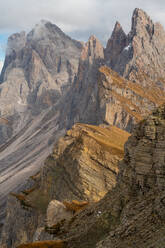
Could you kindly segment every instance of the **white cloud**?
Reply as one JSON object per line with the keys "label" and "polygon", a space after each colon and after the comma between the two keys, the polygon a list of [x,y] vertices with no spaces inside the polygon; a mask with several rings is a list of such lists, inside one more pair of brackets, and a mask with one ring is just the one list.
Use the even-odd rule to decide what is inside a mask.
{"label": "white cloud", "polygon": [[4,62],[2,61],[0,61],[0,74],[2,69]]}
{"label": "white cloud", "polygon": [[24,0],[0,0],[0,33],[5,32],[13,32],[23,30],[29,30],[42,19],[49,20],[59,26],[65,32],[72,33],[75,38],[81,38],[85,40],[92,33],[102,40],[110,36],[111,33],[117,19],[121,23],[127,33],[130,29],[131,17],[134,8],[138,7],[143,9],[157,21],[160,21],[165,27],[165,20],[164,16],[165,10],[165,0],[131,0],[73,0]]}

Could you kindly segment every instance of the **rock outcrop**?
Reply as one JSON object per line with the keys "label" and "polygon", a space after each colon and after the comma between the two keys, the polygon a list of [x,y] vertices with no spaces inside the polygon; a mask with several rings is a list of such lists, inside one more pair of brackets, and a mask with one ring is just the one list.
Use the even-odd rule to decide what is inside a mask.
{"label": "rock outcrop", "polygon": [[165,102],[165,92],[160,89],[159,86],[155,86],[151,83],[149,89],[148,86],[145,87],[139,84],[136,84],[120,76],[115,72],[106,66],[99,67],[98,88],[98,106],[100,117],[99,115],[99,120],[109,124],[114,125],[120,128],[131,132],[136,123],[137,123],[150,113],[151,111]]}
{"label": "rock outcrop", "polygon": [[56,200],[52,200],[49,204],[47,209],[46,218],[46,223],[47,227],[51,227],[57,225],[60,221],[65,219],[68,220],[66,219],[71,219],[73,217],[73,213],[71,211],[67,211],[67,209],[65,205],[63,203]]}
{"label": "rock outcrop", "polygon": [[[63,202],[67,209],[80,209],[87,204],[85,203],[77,204],[77,201],[84,200],[91,203],[99,200],[104,197],[108,190],[114,187],[116,183],[118,172],[118,161],[123,158],[123,146],[129,135],[127,132],[121,130],[116,127],[103,127],[81,124],[76,124],[55,146],[52,154],[47,159],[41,173],[33,177],[35,181],[34,185],[32,184],[31,188],[20,193],[14,194],[9,197],[7,215],[2,236],[2,242],[1,246],[4,248],[13,248],[22,243],[30,241],[53,239],[53,236],[45,231],[46,224],[45,221],[48,204],[53,200],[57,200]],[[74,200],[71,204],[67,203],[66,200]],[[11,207],[15,204],[15,208]],[[13,227],[13,223],[16,222]]]}

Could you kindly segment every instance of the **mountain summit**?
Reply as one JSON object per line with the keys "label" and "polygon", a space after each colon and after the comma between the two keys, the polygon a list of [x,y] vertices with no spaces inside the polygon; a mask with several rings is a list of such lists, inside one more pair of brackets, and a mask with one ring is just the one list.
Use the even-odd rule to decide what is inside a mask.
{"label": "mountain summit", "polygon": [[112,69],[116,62],[116,59],[120,54],[126,46],[127,44],[127,37],[121,26],[119,22],[116,22],[115,26],[110,39],[108,40],[107,45],[105,51],[105,59],[107,60],[107,64],[111,67],[112,67]]}
{"label": "mountain summit", "polygon": [[164,54],[165,48],[165,32],[162,26],[158,23],[154,24],[148,15],[142,10],[138,8],[134,10],[132,18],[132,25],[131,30],[126,38],[122,31],[120,31],[125,43],[125,48],[123,44],[120,50],[120,53],[109,53],[111,48],[110,44],[115,43],[116,37],[113,35],[108,43],[105,51],[107,62],[112,61],[111,68],[116,71],[121,75],[133,81],[139,82],[142,84],[146,85],[146,80],[153,80],[159,82],[159,79],[165,77],[165,57],[161,55]]}

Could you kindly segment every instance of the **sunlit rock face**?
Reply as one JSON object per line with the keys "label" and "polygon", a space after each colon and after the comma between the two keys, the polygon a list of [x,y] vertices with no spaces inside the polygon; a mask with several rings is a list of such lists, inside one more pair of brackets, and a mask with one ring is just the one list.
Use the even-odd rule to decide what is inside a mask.
{"label": "sunlit rock face", "polygon": [[[124,148],[124,144],[130,134],[114,126],[107,127],[105,126],[98,126],[83,124],[76,124],[67,132],[65,136],[60,138],[56,145],[54,146],[52,154],[48,156],[41,171],[30,179],[27,185],[27,189],[9,197],[7,209],[7,215],[2,235],[2,248],[15,248],[18,244],[47,239],[53,239],[53,235],[45,231],[45,227],[50,228],[57,225],[64,219],[70,220],[73,216],[76,209],[81,210],[88,202],[91,204],[98,201],[104,197],[106,193],[116,185],[118,173],[118,162],[123,158]],[[72,203],[74,204],[67,204],[66,200]],[[16,204],[16,208],[12,207]],[[32,184],[32,178],[34,181]],[[12,224],[16,222],[14,226]]]}

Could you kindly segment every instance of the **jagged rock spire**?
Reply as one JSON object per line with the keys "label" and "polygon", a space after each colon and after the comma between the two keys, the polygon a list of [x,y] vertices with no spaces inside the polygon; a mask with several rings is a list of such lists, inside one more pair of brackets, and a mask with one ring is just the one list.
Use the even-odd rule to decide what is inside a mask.
{"label": "jagged rock spire", "polygon": [[121,52],[126,45],[126,39],[127,37],[121,26],[119,22],[117,21],[116,23],[110,39],[108,40],[107,45],[105,51],[105,58],[109,63],[109,64],[112,68],[115,63],[117,57]]}
{"label": "jagged rock spire", "polygon": [[147,13],[142,10],[143,9],[136,8],[133,13],[132,19],[132,23],[131,34],[133,35],[137,34],[141,36],[144,35],[144,32],[147,32],[150,37],[152,37],[154,30],[154,24],[151,19],[147,14]]}
{"label": "jagged rock spire", "polygon": [[83,61],[89,59],[89,62],[92,63],[93,63],[94,60],[99,59],[103,59],[104,57],[104,49],[100,41],[93,35],[92,34],[89,38],[88,42],[84,45],[81,55],[81,58]]}
{"label": "jagged rock spire", "polygon": [[[108,42],[105,51],[106,64],[121,75],[127,78],[132,81],[137,82],[146,86],[149,82],[148,78],[154,81],[165,77],[165,56],[161,56],[165,54],[165,32],[162,26],[157,23],[155,24],[151,19],[146,13],[146,12],[138,8],[136,8],[133,13],[132,18],[132,23],[131,30],[127,36],[126,36],[119,23],[116,23],[114,30],[111,37]],[[162,86],[164,88],[163,83]]]}

